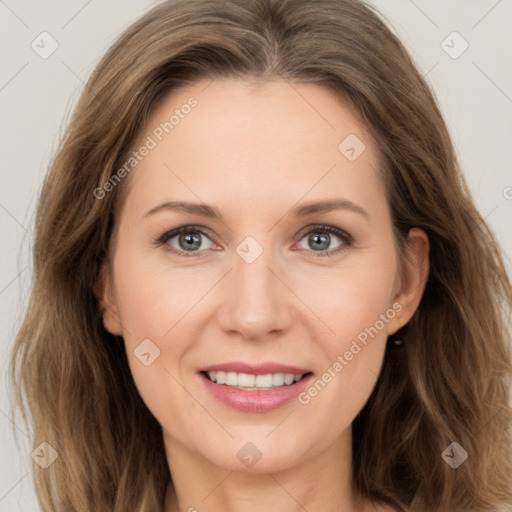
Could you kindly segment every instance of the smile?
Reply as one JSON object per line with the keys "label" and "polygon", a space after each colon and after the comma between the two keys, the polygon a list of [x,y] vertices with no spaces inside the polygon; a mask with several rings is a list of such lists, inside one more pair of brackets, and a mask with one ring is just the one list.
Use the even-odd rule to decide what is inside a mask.
{"label": "smile", "polygon": [[248,391],[263,390],[267,390],[279,387],[292,385],[292,384],[301,380],[306,374],[278,373],[258,375],[244,373],[217,371],[205,372],[207,377],[214,383]]}
{"label": "smile", "polygon": [[302,391],[306,388],[309,380],[313,377],[313,373],[302,368],[274,364],[250,365],[239,363],[231,363],[201,369],[198,374],[212,397],[223,404],[239,411],[255,413],[261,413],[281,407],[293,400]]}

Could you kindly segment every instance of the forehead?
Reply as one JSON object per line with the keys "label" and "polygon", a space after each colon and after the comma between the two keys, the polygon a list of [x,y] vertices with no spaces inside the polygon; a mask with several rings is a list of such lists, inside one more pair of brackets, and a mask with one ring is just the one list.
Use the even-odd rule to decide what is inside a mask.
{"label": "forehead", "polygon": [[255,82],[231,79],[202,80],[168,94],[149,117],[134,147],[151,146],[131,176],[132,188],[143,188],[159,198],[176,190],[194,200],[214,195],[236,197],[252,205],[279,199],[292,205],[308,194],[308,200],[327,193],[344,193],[358,197],[382,195],[383,187],[377,179],[376,170],[379,164],[379,156],[374,142],[348,106],[331,91],[318,85],[294,83],[281,79],[268,82]]}

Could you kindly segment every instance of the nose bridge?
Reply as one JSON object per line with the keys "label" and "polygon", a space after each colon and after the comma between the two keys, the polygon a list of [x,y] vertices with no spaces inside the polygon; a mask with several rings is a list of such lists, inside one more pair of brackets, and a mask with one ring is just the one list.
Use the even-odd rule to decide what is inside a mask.
{"label": "nose bridge", "polygon": [[237,331],[247,338],[254,339],[265,336],[272,332],[285,330],[289,327],[291,318],[290,303],[290,298],[282,284],[270,269],[274,267],[271,249],[265,249],[254,239],[247,237],[236,249],[233,260],[233,269],[226,285],[225,299],[220,314],[221,326],[228,331]]}
{"label": "nose bridge", "polygon": [[272,299],[276,299],[277,290],[275,284],[276,277],[269,270],[272,266],[269,256],[266,254],[261,256],[253,262],[249,263],[240,258],[235,264],[234,273],[234,281],[233,285],[238,295],[243,298],[248,297],[255,303],[262,301],[263,304],[269,304]]}

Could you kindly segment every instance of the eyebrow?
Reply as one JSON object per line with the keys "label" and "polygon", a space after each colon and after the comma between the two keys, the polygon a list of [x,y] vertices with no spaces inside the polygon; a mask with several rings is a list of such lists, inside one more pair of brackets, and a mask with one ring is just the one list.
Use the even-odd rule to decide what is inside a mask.
{"label": "eyebrow", "polygon": [[339,198],[341,199],[334,199],[330,200],[313,202],[298,206],[291,211],[292,215],[301,217],[319,213],[323,213],[335,210],[346,210],[361,214],[368,219],[369,215],[365,209],[358,205],[348,200]]}
{"label": "eyebrow", "polygon": [[203,203],[196,203],[176,201],[170,201],[161,204],[147,211],[144,215],[144,218],[163,210],[172,210],[170,211],[179,210],[188,213],[202,216],[212,218],[222,219],[222,215],[218,209],[212,206],[207,205]]}
{"label": "eyebrow", "polygon": [[[302,217],[337,210],[346,210],[361,214],[368,219],[369,217],[368,212],[360,206],[348,200],[342,198],[329,200],[312,202],[295,207],[291,212],[292,216]],[[169,210],[173,211],[178,210],[188,213],[221,220],[222,216],[218,208],[202,203],[197,203],[177,201],[168,201],[152,208],[145,213],[143,217],[147,217],[163,210]]]}

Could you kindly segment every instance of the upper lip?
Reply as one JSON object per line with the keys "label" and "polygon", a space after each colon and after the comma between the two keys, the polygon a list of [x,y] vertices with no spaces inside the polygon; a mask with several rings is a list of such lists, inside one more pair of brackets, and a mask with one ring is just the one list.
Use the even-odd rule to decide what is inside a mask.
{"label": "upper lip", "polygon": [[242,362],[230,362],[226,363],[221,363],[207,366],[199,369],[200,372],[205,372],[220,371],[242,373],[258,375],[272,374],[274,373],[303,374],[310,373],[310,370],[303,368],[271,362],[266,362],[257,364],[253,364]]}

